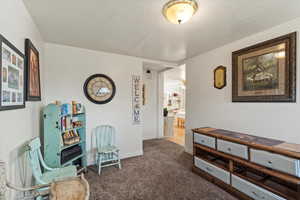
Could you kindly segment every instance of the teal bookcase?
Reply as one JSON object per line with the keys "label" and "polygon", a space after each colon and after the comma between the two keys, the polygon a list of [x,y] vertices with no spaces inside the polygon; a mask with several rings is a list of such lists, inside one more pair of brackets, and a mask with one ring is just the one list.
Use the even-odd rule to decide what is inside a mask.
{"label": "teal bookcase", "polygon": [[[87,167],[86,152],[86,115],[84,107],[82,108],[80,113],[74,114],[72,113],[72,109],[70,109],[66,112],[62,112],[63,105],[49,104],[44,108],[42,113],[43,123],[42,139],[43,145],[43,154],[45,162],[51,167],[57,168],[62,167],[73,164],[83,167]],[[65,144],[64,135],[71,132],[72,133],[76,133],[77,137],[77,140],[71,144]],[[69,159],[65,160],[65,155],[66,151],[70,151],[75,148],[80,148],[81,149],[81,153]],[[69,122],[67,127],[66,127],[64,119],[68,119]],[[75,121],[80,122],[80,126],[72,124]],[[72,108],[71,104],[68,105]]]}

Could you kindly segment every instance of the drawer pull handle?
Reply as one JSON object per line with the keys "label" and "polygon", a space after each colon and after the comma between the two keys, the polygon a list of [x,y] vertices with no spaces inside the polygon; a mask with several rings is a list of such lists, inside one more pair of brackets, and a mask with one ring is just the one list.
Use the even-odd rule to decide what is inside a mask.
{"label": "drawer pull handle", "polygon": [[229,151],[231,151],[231,148],[226,149]]}
{"label": "drawer pull handle", "polygon": [[272,161],[268,161],[269,164],[272,164]]}
{"label": "drawer pull handle", "polygon": [[210,172],[214,171],[208,167],[206,167],[206,170]]}
{"label": "drawer pull handle", "polygon": [[205,140],[201,140],[202,143],[205,143]]}
{"label": "drawer pull handle", "polygon": [[265,199],[265,197],[263,196],[259,196],[256,192],[252,191],[253,194],[260,199]]}

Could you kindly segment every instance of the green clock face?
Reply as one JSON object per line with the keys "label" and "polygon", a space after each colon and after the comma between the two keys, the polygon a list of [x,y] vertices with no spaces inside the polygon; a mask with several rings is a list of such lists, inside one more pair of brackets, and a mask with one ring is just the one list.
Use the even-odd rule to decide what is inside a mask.
{"label": "green clock face", "polygon": [[116,90],[115,85],[111,78],[105,75],[101,74],[94,74],[87,79],[84,85],[84,92],[87,98],[94,103],[99,104],[104,104],[110,102],[113,98],[115,94]]}

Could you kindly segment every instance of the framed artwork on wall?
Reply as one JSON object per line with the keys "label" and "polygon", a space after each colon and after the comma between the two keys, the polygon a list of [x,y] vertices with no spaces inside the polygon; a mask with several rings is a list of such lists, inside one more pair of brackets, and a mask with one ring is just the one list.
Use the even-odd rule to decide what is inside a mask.
{"label": "framed artwork on wall", "polygon": [[296,102],[296,32],[286,35],[239,50],[232,53],[232,61],[233,65],[232,78],[232,102]]}
{"label": "framed artwork on wall", "polygon": [[26,100],[29,101],[40,101],[41,99],[41,94],[40,75],[39,53],[38,51],[30,40],[31,39],[26,39],[25,42],[25,47],[26,67],[26,85],[27,89]]}
{"label": "framed artwork on wall", "polygon": [[217,67],[214,71],[214,87],[217,89],[223,89],[226,85],[227,84],[226,77],[226,67],[222,66]]}
{"label": "framed artwork on wall", "polygon": [[1,57],[0,66],[1,71],[0,82],[0,110],[7,110],[25,108],[25,87],[24,83],[25,77],[25,73],[24,56],[17,48],[1,35],[0,36],[0,42],[1,54],[0,59]]}

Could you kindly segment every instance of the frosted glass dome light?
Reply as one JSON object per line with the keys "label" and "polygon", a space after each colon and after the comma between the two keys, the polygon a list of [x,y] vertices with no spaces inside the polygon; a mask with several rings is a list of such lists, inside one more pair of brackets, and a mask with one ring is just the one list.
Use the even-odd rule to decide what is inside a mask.
{"label": "frosted glass dome light", "polygon": [[198,5],[196,1],[194,0],[172,0],[170,1],[164,5],[163,10],[163,14],[167,20],[174,24],[181,24],[186,22],[191,19],[191,17],[195,14],[198,9]]}

